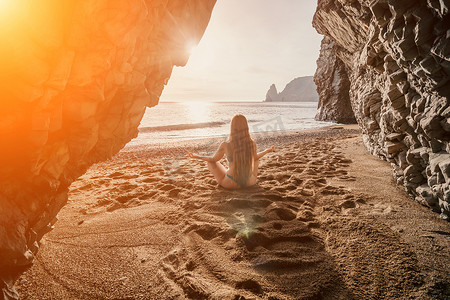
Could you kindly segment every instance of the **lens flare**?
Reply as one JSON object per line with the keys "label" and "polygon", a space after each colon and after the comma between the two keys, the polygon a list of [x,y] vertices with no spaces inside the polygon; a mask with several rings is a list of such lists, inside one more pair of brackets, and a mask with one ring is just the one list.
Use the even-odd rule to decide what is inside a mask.
{"label": "lens flare", "polygon": [[185,50],[187,54],[191,55],[195,49],[197,45],[197,43],[196,42],[191,40],[192,41],[187,41],[185,45]]}
{"label": "lens flare", "polygon": [[7,9],[8,5],[10,5],[11,1],[7,0],[0,0],[0,11],[5,11],[3,10]]}
{"label": "lens flare", "polygon": [[24,28],[23,24],[29,16],[28,13],[27,6],[25,5],[23,0],[16,0],[18,1],[10,0],[0,0],[0,43],[4,43],[4,40],[12,38],[13,39],[19,37],[17,35],[21,34]]}
{"label": "lens flare", "polygon": [[21,6],[21,1],[5,0],[0,0],[0,18],[1,16],[0,22],[3,23],[7,20],[11,19],[17,14],[20,4]]}
{"label": "lens flare", "polygon": [[186,102],[182,104],[185,106],[185,110],[187,114],[191,119],[193,123],[198,122],[206,122],[209,120],[211,112],[211,104],[207,102]]}

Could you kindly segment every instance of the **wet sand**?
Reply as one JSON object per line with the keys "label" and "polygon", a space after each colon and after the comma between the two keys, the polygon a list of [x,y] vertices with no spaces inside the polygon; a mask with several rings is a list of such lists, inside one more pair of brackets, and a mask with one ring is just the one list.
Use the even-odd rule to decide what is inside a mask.
{"label": "wet sand", "polygon": [[187,159],[186,150],[210,154],[218,147],[220,140],[201,140],[154,146],[127,147],[112,159],[94,166],[71,186],[68,203],[61,211],[54,230],[44,237],[34,265],[18,282],[17,288],[23,299],[445,299],[450,296],[450,225],[430,210],[411,200],[400,187],[395,185],[390,165],[369,154],[364,147],[358,128],[352,125],[256,137],[259,150],[276,143],[276,151],[261,159],[258,185],[247,189],[229,191],[219,187],[203,162]]}

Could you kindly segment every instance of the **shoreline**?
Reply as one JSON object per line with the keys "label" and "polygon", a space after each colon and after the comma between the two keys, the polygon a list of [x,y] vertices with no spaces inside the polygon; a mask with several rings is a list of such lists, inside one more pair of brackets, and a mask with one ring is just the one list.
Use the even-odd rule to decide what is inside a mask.
{"label": "shoreline", "polygon": [[[251,133],[251,137],[255,140],[258,145],[261,144],[261,147],[267,147],[272,142],[278,142],[283,145],[289,143],[293,137],[308,138],[318,137],[331,130],[338,130],[340,135],[351,134],[360,134],[360,130],[357,124],[334,124],[332,125],[316,128],[300,130],[266,131],[268,132],[255,133]],[[182,148],[190,148],[196,150],[217,150],[213,148],[221,142],[227,139],[228,135],[218,137],[200,138],[151,144],[126,145],[117,155],[124,153],[128,153],[142,151],[147,151],[157,155],[156,149],[164,151],[168,149],[175,150]]]}
{"label": "shoreline", "polygon": [[[298,104],[290,104],[286,106],[277,104],[263,105],[256,105],[256,103],[228,102],[214,103],[198,107],[182,102],[177,103],[172,103],[177,106],[172,109],[166,105],[158,106],[148,109],[143,117],[139,126],[139,136],[130,142],[132,144],[140,144],[160,142],[175,142],[182,140],[202,139],[215,136],[219,138],[228,134],[230,121],[235,112],[243,113],[247,117],[249,125],[250,131],[297,130],[308,128],[313,128],[332,125],[332,122],[315,121],[314,116],[316,113],[317,103],[306,102],[302,102]],[[191,112],[196,118],[191,118],[187,117],[181,113],[186,110]],[[172,115],[173,120],[165,118],[165,116]]]}
{"label": "shoreline", "polygon": [[356,125],[336,125],[325,128],[254,137],[259,147],[264,148],[275,142],[279,147],[260,161],[259,183],[253,187],[231,191],[219,187],[203,162],[190,160],[185,155],[186,149],[212,154],[218,145],[218,139],[164,144],[157,148],[152,145],[125,148],[111,159],[93,166],[70,187],[69,202],[61,211],[54,230],[43,237],[34,266],[21,277],[16,286],[23,299],[78,299],[101,298],[159,299],[238,298],[309,299],[313,298],[344,299],[388,298],[443,299],[450,294],[450,243],[448,239],[449,225],[435,213],[409,198],[400,186],[395,185],[390,164],[369,154]]}

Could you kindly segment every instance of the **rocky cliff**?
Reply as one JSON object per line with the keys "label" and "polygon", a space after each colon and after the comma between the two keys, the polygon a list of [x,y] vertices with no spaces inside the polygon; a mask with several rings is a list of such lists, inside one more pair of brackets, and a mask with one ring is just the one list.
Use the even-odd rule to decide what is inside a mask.
{"label": "rocky cliff", "polygon": [[[322,47],[322,56],[327,56],[330,61],[339,60],[343,62],[349,81],[349,89],[343,88],[339,92],[343,99],[348,95],[357,121],[363,132],[364,141],[370,152],[390,162],[394,170],[394,177],[414,199],[440,213],[443,218],[448,219],[450,215],[450,109],[449,105],[450,87],[450,25],[449,1],[443,0],[414,1],[404,0],[319,0],[313,23],[316,30],[330,39],[325,40],[322,46],[333,42],[333,46]],[[334,73],[318,70],[317,79],[322,82],[333,82],[333,78],[319,78]],[[321,114],[331,113],[325,105]]]}
{"label": "rocky cliff", "polygon": [[275,84],[272,84],[266,95],[265,102],[314,102],[318,101],[318,96],[315,84],[312,76],[305,76],[303,77],[299,77],[294,79],[286,85],[282,92],[278,93]]}
{"label": "rocky cliff", "polygon": [[163,88],[171,74],[173,66],[183,66],[189,57],[184,45],[199,41],[208,23],[215,0],[81,0],[43,0],[38,2],[20,1],[5,1],[0,12],[0,164],[0,297],[6,299],[18,297],[12,287],[13,282],[32,262],[42,236],[52,228],[58,212],[66,203],[68,186],[92,164],[110,157],[117,152],[138,133],[137,129],[146,107],[156,105]]}
{"label": "rocky cliff", "polygon": [[266,97],[265,102],[276,102],[280,101],[279,97],[279,93],[278,92],[275,84],[272,84],[269,89],[267,93],[266,92]]}
{"label": "rocky cliff", "polygon": [[319,57],[317,61],[317,68],[314,77],[314,81],[317,87],[317,91],[319,95],[318,111],[315,119],[319,121],[330,121],[347,124],[356,123],[356,120],[351,105],[349,94],[350,83],[345,65],[340,58],[336,56],[336,44],[330,37],[324,37],[321,44],[321,48]]}

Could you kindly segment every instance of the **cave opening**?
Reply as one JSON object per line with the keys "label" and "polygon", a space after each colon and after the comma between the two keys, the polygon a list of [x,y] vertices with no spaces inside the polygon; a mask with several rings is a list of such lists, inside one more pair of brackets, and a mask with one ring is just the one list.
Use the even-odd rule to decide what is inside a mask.
{"label": "cave opening", "polygon": [[[448,298],[448,263],[449,175],[448,4],[444,1],[319,1],[315,4],[284,0],[279,2],[194,0],[68,1],[44,0],[38,3],[0,0],[0,85],[0,133],[2,137],[0,152],[0,292],[4,299],[16,299],[19,293],[29,299],[150,298],[312,298],[324,296],[355,298],[418,296]],[[248,127],[262,151],[257,185],[232,191],[222,188],[204,162],[188,159],[187,150],[206,156],[216,150],[229,134],[230,119],[237,112],[248,116]],[[309,75],[309,86],[300,91],[306,102],[295,101],[303,75]],[[306,95],[317,88],[320,107]],[[322,119],[342,124],[320,129]],[[229,168],[234,156],[220,161]],[[190,60],[185,70],[172,67],[185,65],[190,54]],[[279,93],[280,82],[287,87]]]}

